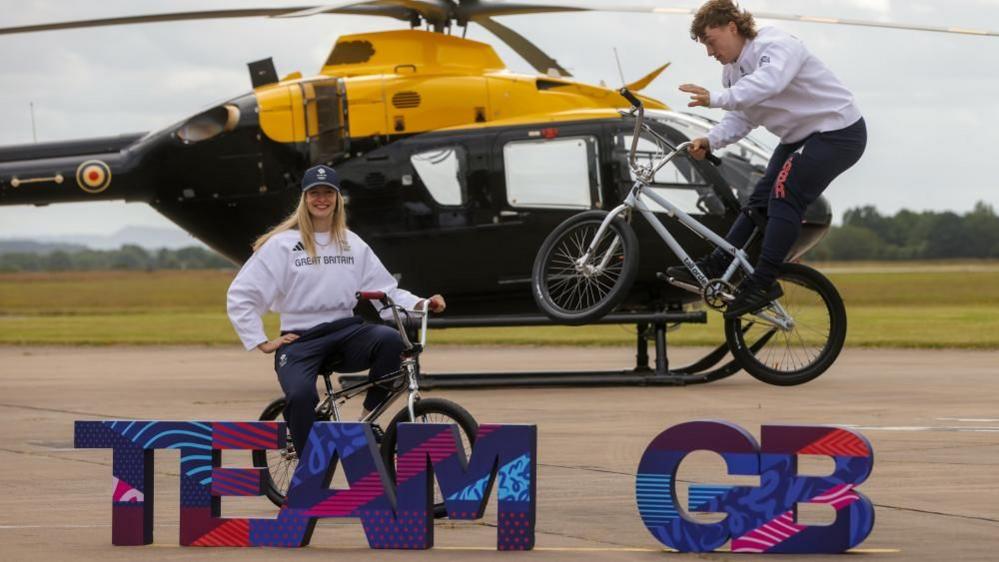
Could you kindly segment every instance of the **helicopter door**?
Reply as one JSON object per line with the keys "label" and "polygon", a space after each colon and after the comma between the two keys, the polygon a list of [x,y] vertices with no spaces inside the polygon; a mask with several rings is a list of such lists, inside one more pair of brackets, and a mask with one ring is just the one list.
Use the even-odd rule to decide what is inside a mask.
{"label": "helicopter door", "polygon": [[483,272],[495,285],[496,289],[518,295],[512,298],[530,299],[529,289],[532,263],[536,252],[547,235],[563,220],[579,211],[603,207],[597,131],[594,126],[568,125],[563,127],[534,130],[516,130],[498,135],[494,151],[492,196],[495,225],[489,230],[483,229],[483,248],[489,248],[489,264],[483,264]]}

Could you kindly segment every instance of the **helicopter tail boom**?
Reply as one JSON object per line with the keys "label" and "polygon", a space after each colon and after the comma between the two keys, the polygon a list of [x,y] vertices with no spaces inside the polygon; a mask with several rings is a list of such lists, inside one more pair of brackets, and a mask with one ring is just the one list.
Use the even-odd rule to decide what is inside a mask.
{"label": "helicopter tail boom", "polygon": [[132,148],[145,134],[15,146],[0,148],[0,205],[46,205],[52,203],[121,199],[130,200],[146,200],[141,191],[135,188],[136,182],[133,171],[138,167],[138,152]]}

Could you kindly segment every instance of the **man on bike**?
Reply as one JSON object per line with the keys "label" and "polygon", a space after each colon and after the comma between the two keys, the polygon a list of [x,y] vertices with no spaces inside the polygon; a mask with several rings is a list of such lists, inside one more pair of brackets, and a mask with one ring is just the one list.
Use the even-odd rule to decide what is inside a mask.
{"label": "man on bike", "polygon": [[[776,281],[783,262],[800,233],[802,216],[808,205],[818,198],[832,180],[856,163],[865,151],[867,136],[865,123],[850,91],[797,38],[773,27],[756,28],[753,16],[729,0],[709,0],[697,12],[690,28],[691,38],[704,44],[708,54],[723,65],[722,90],[711,92],[695,84],[683,84],[679,89],[691,95],[690,107],[703,106],[728,110],[723,119],[703,138],[694,138],[689,150],[694,159],[703,159],[709,153],[741,139],[759,125],[781,138],[765,172],[725,239],[741,248],[755,229],[751,213],[767,217],[761,253],[752,275],[743,281],[735,298],[728,306],[724,317],[733,318],[759,310],[784,294]],[[720,249],[696,262],[708,278],[718,278],[725,272],[727,254]],[[667,274],[681,281],[698,284],[684,266],[669,267]]]}

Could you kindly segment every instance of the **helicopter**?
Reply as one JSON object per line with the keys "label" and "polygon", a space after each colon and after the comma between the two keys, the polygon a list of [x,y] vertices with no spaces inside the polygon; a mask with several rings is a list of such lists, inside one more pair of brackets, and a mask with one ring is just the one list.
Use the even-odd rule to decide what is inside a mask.
{"label": "helicopter", "polygon": [[[452,315],[496,315],[536,311],[528,287],[534,252],[553,227],[578,210],[614,206],[633,181],[625,159],[633,122],[619,113],[630,105],[612,88],[579,82],[551,56],[494,17],[527,14],[604,10],[684,15],[694,10],[666,7],[581,6],[454,0],[380,0],[315,6],[174,13],[2,28],[0,35],[116,25],[242,17],[312,17],[331,14],[358,14],[391,18],[408,23],[411,28],[340,36],[316,77],[295,73],[279,78],[272,60],[249,63],[251,91],[153,133],[0,148],[0,205],[44,205],[59,202],[121,200],[146,203],[236,264],[249,258],[251,241],[290,212],[298,198],[301,172],[318,162],[334,166],[340,174],[351,228],[366,240],[405,287],[417,293],[444,292]],[[720,155],[722,167],[684,159],[658,173],[655,186],[715,231],[726,231],[769,157],[769,149],[747,138]],[[640,92],[666,69],[663,65],[627,87],[639,94],[657,131],[675,144],[703,134],[713,123],[704,117],[675,111]],[[637,309],[673,308],[691,296],[661,282],[654,274],[673,264],[663,252],[644,252],[640,273],[625,306]],[[490,45],[455,34],[473,24],[484,27],[536,69],[536,75],[512,73]],[[807,210],[803,232],[791,255],[800,256],[820,240],[831,224],[832,209],[822,198]],[[994,35],[989,32],[757,13],[760,18]],[[670,216],[660,217],[692,253],[708,248],[699,238],[672,225]],[[659,243],[651,230],[637,230],[643,247]],[[652,158],[658,147],[643,138],[643,157]]]}

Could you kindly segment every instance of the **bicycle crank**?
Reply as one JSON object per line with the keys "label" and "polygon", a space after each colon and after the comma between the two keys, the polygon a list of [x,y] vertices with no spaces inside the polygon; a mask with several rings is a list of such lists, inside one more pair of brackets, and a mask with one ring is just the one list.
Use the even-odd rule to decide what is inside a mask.
{"label": "bicycle crank", "polygon": [[715,279],[708,282],[703,290],[702,295],[704,301],[708,307],[717,310],[722,310],[726,308],[729,302],[734,299],[735,291],[734,286],[730,283],[721,279]]}

